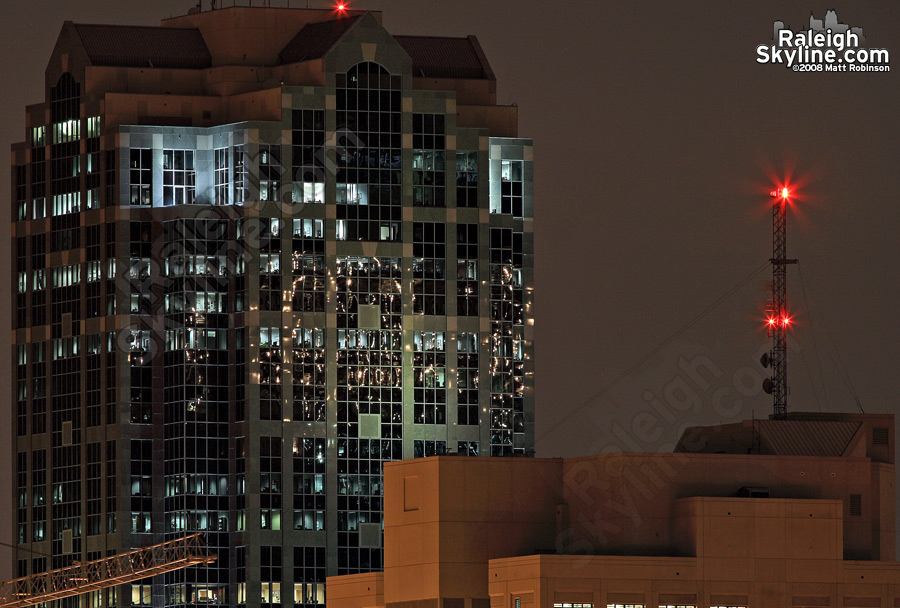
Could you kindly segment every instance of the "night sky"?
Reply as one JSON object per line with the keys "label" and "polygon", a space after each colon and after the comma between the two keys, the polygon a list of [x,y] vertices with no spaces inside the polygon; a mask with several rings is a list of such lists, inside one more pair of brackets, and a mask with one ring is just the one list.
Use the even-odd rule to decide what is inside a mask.
{"label": "night sky", "polygon": [[[383,9],[385,27],[393,34],[477,36],[496,75],[499,103],[519,105],[519,135],[535,139],[536,396],[537,456],[572,456],[620,449],[644,451],[670,450],[684,426],[765,417],[772,413],[772,398],[761,391],[760,354],[770,346],[762,326],[760,282],[771,278],[771,189],[787,175],[798,194],[788,218],[788,254],[801,262],[788,270],[788,302],[795,321],[788,367],[790,411],[898,411],[900,255],[900,2],[811,3],[779,1],[671,3],[510,0],[356,1],[351,9]],[[188,10],[190,0],[159,0],[152,2],[36,0],[4,4],[2,82],[6,83],[0,132],[4,143],[24,140],[24,105],[43,101],[43,72],[63,21],[150,25]],[[783,66],[757,64],[756,46],[770,42],[775,19],[796,30],[807,26],[811,10],[819,20],[833,7],[841,22],[863,28],[868,48],[886,48],[892,54],[891,73],[795,73]],[[9,173],[3,171],[1,189],[9,193]],[[9,297],[2,297],[4,315],[9,318]]]}

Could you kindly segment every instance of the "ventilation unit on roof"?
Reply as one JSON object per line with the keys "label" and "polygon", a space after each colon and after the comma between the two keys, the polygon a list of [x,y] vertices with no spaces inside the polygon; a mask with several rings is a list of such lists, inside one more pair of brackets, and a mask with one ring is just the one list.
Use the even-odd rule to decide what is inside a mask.
{"label": "ventilation unit on roof", "polygon": [[753,498],[770,498],[770,489],[767,487],[755,487],[743,486],[738,491],[738,497]]}

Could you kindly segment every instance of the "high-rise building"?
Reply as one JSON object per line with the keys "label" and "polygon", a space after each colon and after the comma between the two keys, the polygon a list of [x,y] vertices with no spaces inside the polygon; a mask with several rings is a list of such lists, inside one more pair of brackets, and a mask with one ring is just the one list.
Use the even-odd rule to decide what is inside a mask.
{"label": "high-rise building", "polygon": [[380,12],[234,7],[173,17],[158,27],[64,24],[46,71],[45,101],[26,108],[26,140],[12,146],[12,217],[14,300],[15,503],[19,575],[30,574],[201,531],[219,560],[211,567],[191,568],[101,592],[83,600],[93,608],[133,606],[322,604],[325,577],[382,568],[382,463],[443,453],[489,456],[527,455],[533,448],[533,254],[532,141],[517,137],[517,107],[497,105],[496,80],[475,37],[392,36],[382,25]]}

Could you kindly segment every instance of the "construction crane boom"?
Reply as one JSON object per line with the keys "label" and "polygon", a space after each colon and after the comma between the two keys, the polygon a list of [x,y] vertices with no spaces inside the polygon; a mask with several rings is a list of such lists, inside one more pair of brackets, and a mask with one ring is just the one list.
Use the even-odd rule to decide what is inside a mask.
{"label": "construction crane boom", "polygon": [[0,608],[22,608],[50,601],[94,591],[195,565],[210,564],[216,560],[216,556],[207,554],[207,548],[202,539],[202,533],[197,533],[173,540],[89,562],[79,563],[64,568],[36,574],[0,583]]}

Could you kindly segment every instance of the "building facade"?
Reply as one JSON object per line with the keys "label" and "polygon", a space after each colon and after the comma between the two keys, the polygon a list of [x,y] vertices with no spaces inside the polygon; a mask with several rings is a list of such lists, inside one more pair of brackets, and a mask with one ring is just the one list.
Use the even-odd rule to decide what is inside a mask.
{"label": "building facade", "polygon": [[674,453],[617,453],[566,459],[467,459],[450,456],[392,463],[385,467],[385,566],[383,572],[329,578],[332,607],[441,608],[757,608],[853,607],[892,608],[900,605],[900,566],[894,558],[894,419],[892,415],[832,415],[791,413],[786,420],[755,421],[688,430]]}
{"label": "building facade", "polygon": [[311,605],[325,602],[324,577],[382,569],[382,465],[389,461],[447,453],[486,456],[526,455],[533,450],[533,142],[516,134],[516,107],[496,104],[496,81],[476,39],[391,36],[381,24],[381,13],[236,7],[168,19],[159,27],[64,24],[46,71],[46,99],[26,109],[26,139],[12,147],[13,274],[16,278],[14,343],[18,576],[34,573],[203,530],[218,560],[212,567],[191,568],[90,596],[90,606]]}

